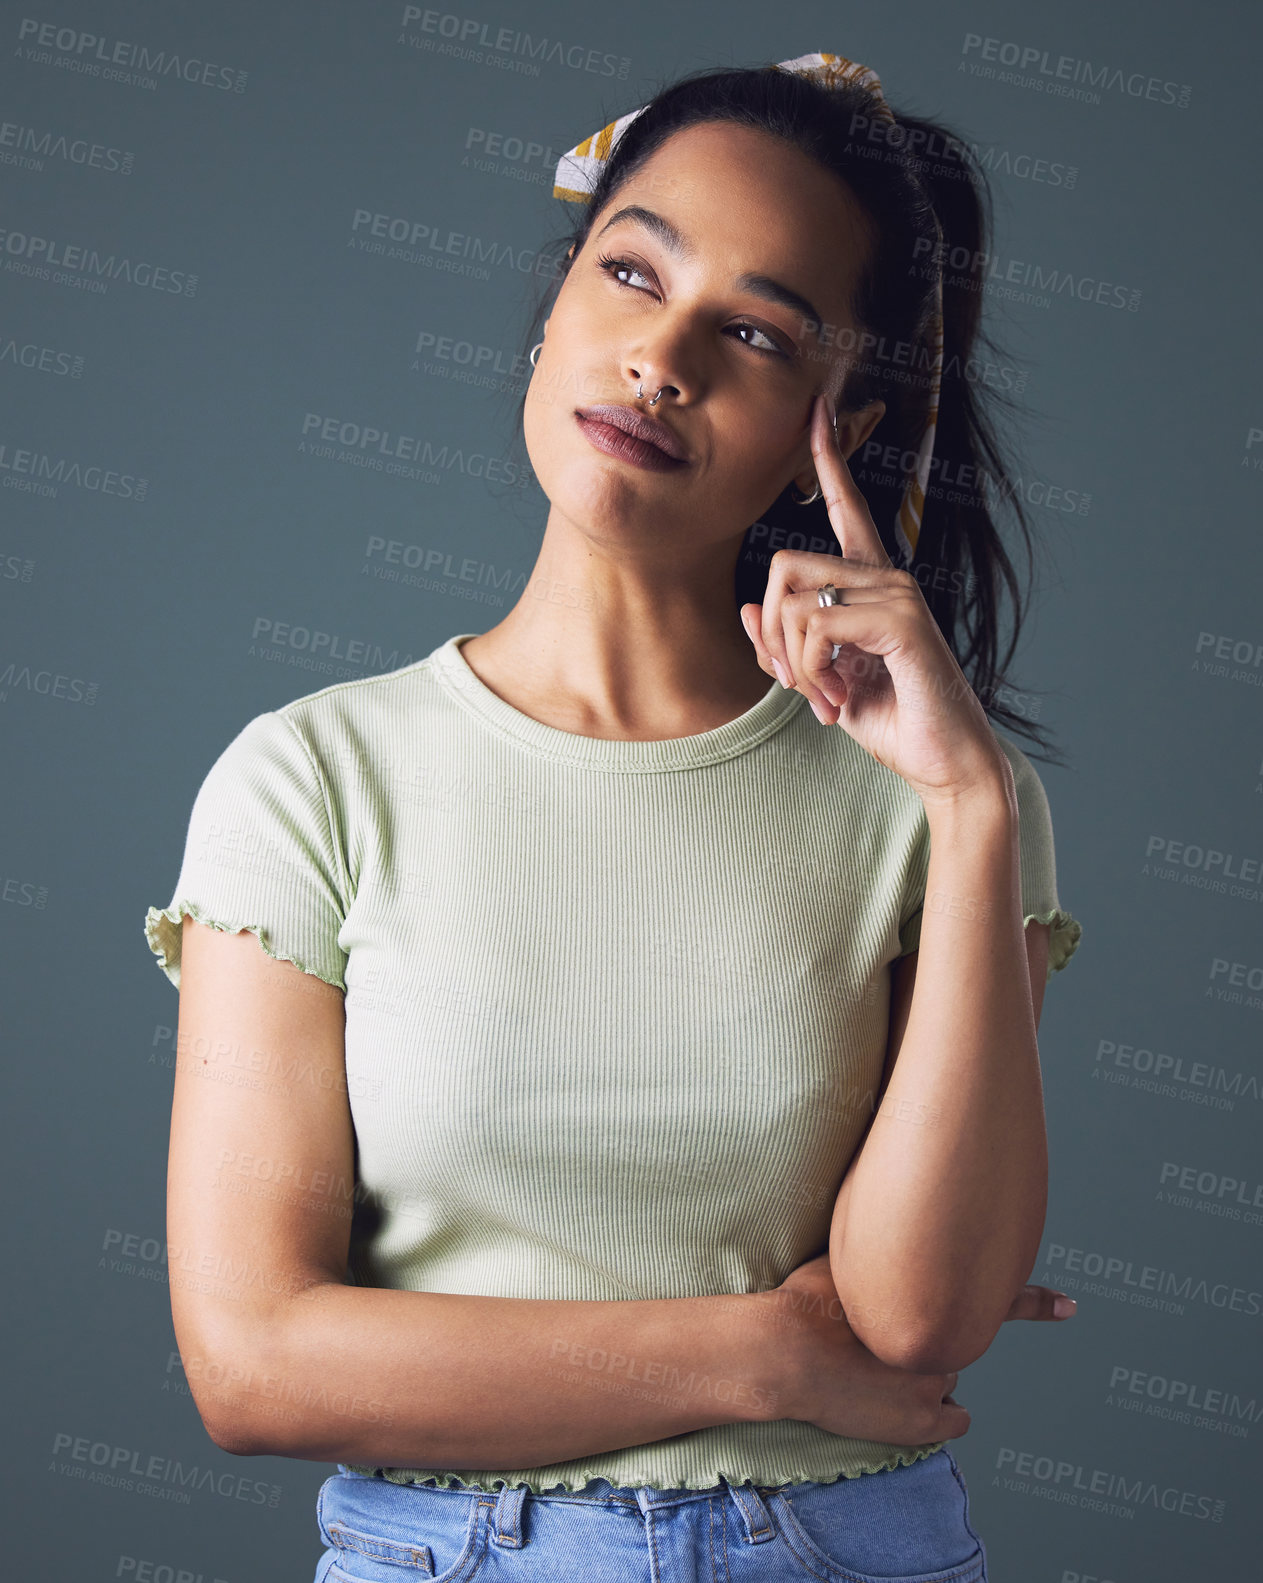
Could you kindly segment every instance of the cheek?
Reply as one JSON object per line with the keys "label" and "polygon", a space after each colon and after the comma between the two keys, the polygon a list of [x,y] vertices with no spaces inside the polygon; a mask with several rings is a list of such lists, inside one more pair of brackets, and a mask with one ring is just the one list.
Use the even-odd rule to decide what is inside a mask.
{"label": "cheek", "polygon": [[541,490],[550,501],[572,510],[607,509],[610,489],[617,481],[610,471],[595,465],[600,456],[590,448],[573,415],[574,408],[602,399],[582,387],[596,388],[591,375],[555,359],[547,370],[543,353],[529,388],[523,414],[523,430],[528,457]]}
{"label": "cheek", "polygon": [[571,312],[567,314],[564,324],[558,324],[558,314],[554,312],[528,390],[526,414],[534,407],[542,414],[554,413],[558,420],[571,420],[575,408],[605,401],[626,401],[632,393],[618,381],[616,368],[604,362],[599,343],[591,333],[585,333]]}
{"label": "cheek", "polygon": [[542,385],[540,373],[533,375],[527,391],[523,412],[523,429],[526,447],[534,471],[538,476],[541,452],[547,444],[547,426],[553,419],[546,406],[551,399]]}
{"label": "cheek", "polygon": [[722,432],[725,436],[722,449],[726,468],[734,476],[761,484],[788,471],[802,437],[787,413],[769,412],[765,403],[755,413],[751,403],[744,403],[724,416]]}
{"label": "cheek", "polygon": [[523,432],[528,458],[540,488],[549,500],[566,500],[575,506],[591,487],[593,470],[584,454],[586,443],[573,416],[573,407],[585,404],[583,396],[577,394],[572,381],[563,381],[554,364],[552,382],[546,380],[542,353],[539,366],[528,392],[523,414]]}

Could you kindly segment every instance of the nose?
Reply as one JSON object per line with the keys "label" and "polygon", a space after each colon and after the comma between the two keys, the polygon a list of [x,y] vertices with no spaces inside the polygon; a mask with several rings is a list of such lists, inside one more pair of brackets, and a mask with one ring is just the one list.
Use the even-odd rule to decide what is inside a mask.
{"label": "nose", "polygon": [[627,371],[636,388],[636,399],[647,398],[647,406],[655,406],[661,398],[669,393],[678,400],[681,391],[676,385],[654,377],[656,366],[643,359],[634,364],[629,364]]}

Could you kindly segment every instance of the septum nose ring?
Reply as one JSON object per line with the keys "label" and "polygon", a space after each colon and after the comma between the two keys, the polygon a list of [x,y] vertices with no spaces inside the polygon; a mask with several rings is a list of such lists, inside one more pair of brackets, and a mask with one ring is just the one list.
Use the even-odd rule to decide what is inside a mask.
{"label": "septum nose ring", "polygon": [[[660,399],[663,387],[659,387],[658,391],[654,398],[648,401],[647,405],[651,407]],[[639,400],[644,398],[643,386],[643,382],[638,382],[638,386],[635,399]]]}

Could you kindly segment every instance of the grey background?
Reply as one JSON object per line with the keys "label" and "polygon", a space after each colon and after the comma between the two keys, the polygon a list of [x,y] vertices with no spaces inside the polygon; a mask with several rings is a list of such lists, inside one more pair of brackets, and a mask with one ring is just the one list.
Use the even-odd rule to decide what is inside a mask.
{"label": "grey background", "polygon": [[[7,766],[1,918],[11,1035],[9,1486],[23,1520],[9,1528],[8,1569],[85,1583],[163,1566],[226,1582],[309,1578],[320,1552],[313,1497],[332,1465],[227,1456],[205,1436],[175,1357],[161,1246],[176,999],[140,934],[145,908],[170,899],[194,791],[217,754],[251,716],[344,677],[393,668],[502,618],[531,569],[546,511],[538,486],[497,487],[458,464],[426,483],[301,453],[303,416],[312,412],[503,459],[520,380],[485,389],[414,358],[422,332],[486,348],[511,369],[538,280],[504,262],[480,278],[366,254],[349,245],[356,210],[386,213],[528,254],[565,228],[550,185],[556,156],[680,72],[723,61],[749,66],[829,48],[875,67],[897,109],[941,117],[1004,164],[1025,155],[1078,170],[1073,187],[996,169],[997,257],[1119,283],[1140,294],[1134,312],[1058,296],[1047,306],[988,298],[991,325],[1028,378],[1027,475],[1091,498],[1087,512],[1033,511],[1050,554],[1020,667],[1069,763],[1040,769],[1054,812],[1061,898],[1086,929],[1079,953],[1049,988],[1040,1034],[1053,1165],[1046,1235],[1034,1276],[1078,1294],[1081,1311],[1067,1326],[1009,1324],[958,1387],[974,1426],[954,1444],[998,1583],[1247,1578],[1259,1551],[1263,1211],[1242,1207],[1263,1177],[1258,1141],[1263,935],[1259,884],[1199,889],[1193,850],[1231,854],[1236,871],[1263,858],[1259,505],[1263,495],[1263,410],[1257,380],[1257,13],[1221,5],[823,5],[696,12],[658,0],[603,12],[557,2],[434,13],[594,49],[594,68],[454,56],[410,45],[402,4],[85,5],[65,1],[33,20],[224,67],[228,86],[113,81],[24,36],[21,9],[0,10],[0,502],[0,718]],[[1188,87],[1185,107],[1101,87],[1097,103],[973,73],[970,34]],[[180,293],[116,281],[101,295],[31,273],[33,239],[94,248],[197,278]],[[366,643],[366,662],[318,671],[294,641],[260,645],[276,622]],[[147,483],[32,491],[26,451]],[[425,587],[377,580],[371,535],[436,552]],[[490,132],[544,144],[543,156],[477,168],[466,144]],[[134,1486],[152,1456],[213,1474],[184,1501],[161,1474],[149,1495]],[[27,148],[47,135],[129,154],[127,172]],[[1183,1204],[1165,1197],[1164,1164],[1212,1174]],[[1119,1062],[1123,1045],[1166,1058],[1163,1083]],[[1165,1272],[1165,1308],[1137,1304],[1145,1266]],[[1224,638],[1243,645],[1218,671],[1202,666]],[[1185,860],[1154,866],[1155,843],[1180,842]],[[1255,984],[1225,998],[1229,963]]]}

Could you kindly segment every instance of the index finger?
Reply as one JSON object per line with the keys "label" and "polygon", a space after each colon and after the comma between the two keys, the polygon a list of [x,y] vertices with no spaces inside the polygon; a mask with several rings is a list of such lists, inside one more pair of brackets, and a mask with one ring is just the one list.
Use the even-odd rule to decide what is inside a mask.
{"label": "index finger", "polygon": [[811,441],[818,479],[827,506],[830,522],[844,557],[883,567],[891,567],[893,563],[883,544],[865,499],[855,482],[841,448],[825,396],[822,391],[816,396],[812,414]]}

